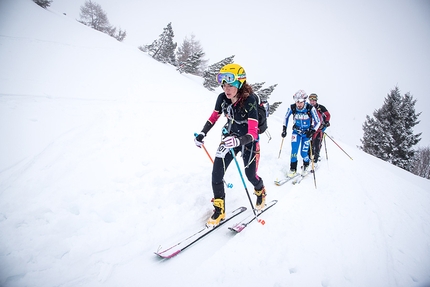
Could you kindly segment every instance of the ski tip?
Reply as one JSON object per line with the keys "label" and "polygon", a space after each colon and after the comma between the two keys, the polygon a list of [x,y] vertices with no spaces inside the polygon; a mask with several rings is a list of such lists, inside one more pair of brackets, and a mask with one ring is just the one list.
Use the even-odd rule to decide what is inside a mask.
{"label": "ski tip", "polygon": [[247,208],[245,207],[240,207],[236,209],[235,212],[243,212],[247,210]]}
{"label": "ski tip", "polygon": [[164,250],[163,252],[154,252],[156,255],[160,257],[165,259],[169,259],[177,255],[182,251],[180,250],[178,250],[172,253],[170,253],[164,254]]}
{"label": "ski tip", "polygon": [[239,233],[247,226],[243,224],[237,224],[237,225],[230,227],[229,226],[229,230],[233,231],[234,232]]}

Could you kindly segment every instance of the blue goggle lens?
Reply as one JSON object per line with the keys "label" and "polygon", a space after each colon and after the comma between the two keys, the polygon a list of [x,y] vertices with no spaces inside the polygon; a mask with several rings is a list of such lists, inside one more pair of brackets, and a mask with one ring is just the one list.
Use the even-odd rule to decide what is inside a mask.
{"label": "blue goggle lens", "polygon": [[220,84],[226,83],[230,84],[235,82],[237,79],[236,80],[236,75],[232,73],[218,73],[217,78],[217,82]]}

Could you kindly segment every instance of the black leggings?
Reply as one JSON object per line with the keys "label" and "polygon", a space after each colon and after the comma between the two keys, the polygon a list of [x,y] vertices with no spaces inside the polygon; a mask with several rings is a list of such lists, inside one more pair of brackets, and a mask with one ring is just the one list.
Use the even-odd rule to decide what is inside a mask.
{"label": "black leggings", "polygon": [[[256,190],[260,190],[264,187],[263,180],[257,175],[257,171],[260,157],[260,148],[258,142],[254,142],[245,146],[242,156],[245,168],[245,174],[247,178],[252,184]],[[223,179],[226,171],[228,167],[233,160],[233,156],[231,152],[228,152],[224,158],[215,157],[212,174],[212,185],[214,196],[214,198],[225,198],[225,193]],[[242,151],[242,146],[234,148],[234,152],[237,160],[238,156],[237,153]]]}

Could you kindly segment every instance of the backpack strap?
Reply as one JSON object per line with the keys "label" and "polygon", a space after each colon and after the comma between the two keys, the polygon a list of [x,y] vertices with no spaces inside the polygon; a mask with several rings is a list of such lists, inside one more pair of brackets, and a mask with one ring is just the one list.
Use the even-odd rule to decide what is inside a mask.
{"label": "backpack strap", "polygon": [[312,117],[311,110],[313,106],[309,103],[306,103],[306,105],[307,113],[310,119],[312,119]]}
{"label": "backpack strap", "polygon": [[257,103],[257,105],[260,105],[261,104],[261,100],[259,96],[257,94],[253,93],[251,94],[254,95],[256,99]]}
{"label": "backpack strap", "polygon": [[295,104],[291,104],[290,108],[292,112],[293,115],[297,114],[296,113],[296,105]]}

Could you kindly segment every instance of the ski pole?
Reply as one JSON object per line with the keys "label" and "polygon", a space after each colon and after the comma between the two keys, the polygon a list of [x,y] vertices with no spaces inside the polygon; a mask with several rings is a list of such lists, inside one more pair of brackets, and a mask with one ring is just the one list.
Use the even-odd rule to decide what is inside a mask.
{"label": "ski pole", "polygon": [[312,164],[312,170],[314,181],[315,188],[317,189],[316,179],[315,170],[313,155],[312,148],[312,139],[310,139],[310,152]]}
{"label": "ski pole", "polygon": [[352,160],[353,160],[351,156],[350,156],[336,143],[328,134],[324,132],[327,137],[333,141],[347,156]]}
{"label": "ski pole", "polygon": [[[212,163],[213,165],[214,163],[214,161],[209,153],[205,147],[203,143],[202,146],[204,150],[208,156]],[[233,186],[233,184],[231,183],[227,183],[223,178],[223,181],[227,188],[232,188]],[[198,135],[197,133],[194,134],[196,138]]]}
{"label": "ski pole", "polygon": [[[256,220],[258,222],[264,224],[261,220],[258,219],[258,214],[257,214],[251,199],[244,179],[239,165],[237,159],[235,155],[234,148],[230,148],[230,151],[237,167],[237,168],[243,184],[248,198],[252,209]],[[227,134],[227,131],[224,127],[223,129],[223,133],[224,135]],[[224,144],[222,141],[221,144]]]}
{"label": "ski pole", "polygon": [[326,158],[328,160],[327,145],[326,144],[325,135],[326,135],[324,131],[323,133],[323,138],[325,150]]}
{"label": "ski pole", "polygon": [[281,153],[284,140],[284,138],[282,138],[280,149],[278,157],[279,160]]}
{"label": "ski pole", "polygon": [[[232,188],[233,186],[233,184],[231,183],[227,183],[224,178],[223,181],[227,188]],[[212,162],[213,165],[214,162],[212,158],[203,144],[202,145],[202,146],[204,149],[206,153],[209,157]]]}
{"label": "ski pole", "polygon": [[235,155],[234,150],[233,148],[230,148],[230,153],[231,151],[234,160],[236,164],[240,176],[246,192],[252,209],[254,214],[257,221],[257,222],[261,222],[257,219],[258,216],[256,212],[253,204],[251,199],[245,182],[239,165],[237,159]]}
{"label": "ski pole", "polygon": [[265,132],[265,133],[268,137],[269,139],[268,140],[268,144],[272,138],[270,133],[267,129]]}

